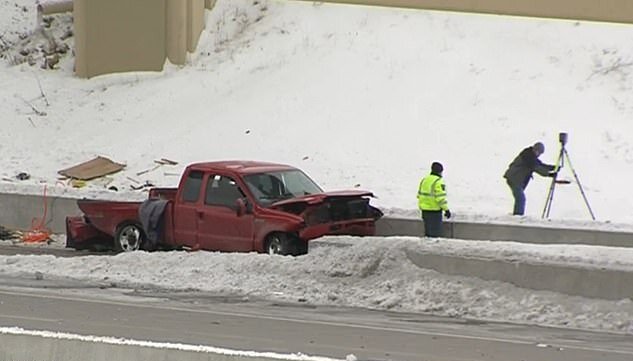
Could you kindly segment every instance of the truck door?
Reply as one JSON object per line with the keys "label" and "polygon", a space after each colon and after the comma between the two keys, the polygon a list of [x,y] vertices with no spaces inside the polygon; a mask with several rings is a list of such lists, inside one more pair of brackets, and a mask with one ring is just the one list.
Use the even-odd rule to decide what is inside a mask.
{"label": "truck door", "polygon": [[254,217],[252,213],[238,214],[236,206],[237,200],[246,196],[233,178],[217,174],[209,176],[205,189],[204,203],[199,210],[201,215],[198,220],[198,237],[201,247],[211,250],[232,251],[253,251],[253,229]]}
{"label": "truck door", "polygon": [[195,170],[191,170],[186,176],[178,199],[174,203],[174,241],[175,245],[185,245],[191,247],[197,247],[199,242],[197,237],[198,231],[198,216],[197,209],[200,203],[204,172]]}

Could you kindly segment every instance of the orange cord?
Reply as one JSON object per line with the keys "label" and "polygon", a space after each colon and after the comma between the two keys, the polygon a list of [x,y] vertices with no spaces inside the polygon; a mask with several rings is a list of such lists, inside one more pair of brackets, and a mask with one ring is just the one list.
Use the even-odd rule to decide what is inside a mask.
{"label": "orange cord", "polygon": [[25,232],[21,237],[23,242],[29,243],[33,243],[44,242],[48,240],[52,232],[48,229],[44,227],[47,215],[47,198],[46,191],[47,189],[45,184],[43,197],[44,203],[44,213],[43,217],[39,221],[38,225],[38,218],[33,218],[32,221],[31,229]]}

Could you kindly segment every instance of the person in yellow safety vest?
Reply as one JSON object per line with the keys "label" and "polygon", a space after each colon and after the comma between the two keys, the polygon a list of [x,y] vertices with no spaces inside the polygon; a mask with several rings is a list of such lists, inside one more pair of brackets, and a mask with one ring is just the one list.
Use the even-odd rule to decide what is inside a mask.
{"label": "person in yellow safety vest", "polygon": [[448,207],[446,188],[442,177],[443,165],[438,162],[433,162],[431,168],[431,173],[422,179],[419,186],[417,198],[418,198],[418,205],[424,222],[425,236],[430,237],[442,237],[442,211],[447,219],[451,217],[451,213]]}

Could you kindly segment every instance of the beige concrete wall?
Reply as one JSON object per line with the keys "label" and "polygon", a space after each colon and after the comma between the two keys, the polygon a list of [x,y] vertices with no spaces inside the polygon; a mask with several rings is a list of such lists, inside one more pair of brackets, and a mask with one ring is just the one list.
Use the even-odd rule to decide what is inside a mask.
{"label": "beige concrete wall", "polygon": [[629,0],[326,0],[326,2],[332,2],[416,8],[439,10],[474,12],[526,16],[603,21],[629,23],[633,23],[633,1]]}
{"label": "beige concrete wall", "polygon": [[211,9],[215,6],[216,0],[204,0],[205,2],[205,8],[207,9]]}
{"label": "beige concrete wall", "polygon": [[125,71],[157,71],[162,70],[164,64],[166,51],[165,38],[166,30],[165,13],[166,9],[165,0],[75,0],[73,12],[76,44],[75,49],[76,58],[75,69],[77,75],[81,77],[90,77],[101,74]]}
{"label": "beige concrete wall", "polygon": [[187,4],[189,0],[166,0],[166,45],[167,57],[172,64],[184,64],[186,60],[187,38]]}
{"label": "beige concrete wall", "polygon": [[58,13],[69,12],[73,10],[73,0],[37,0],[37,7],[38,13],[45,14],[45,15]]}
{"label": "beige concrete wall", "polygon": [[201,34],[205,27],[205,11],[206,5],[204,0],[189,0],[187,10],[187,49],[190,53],[195,51]]}
{"label": "beige concrete wall", "polygon": [[205,0],[167,0],[166,21],[166,40],[167,58],[174,64],[185,65],[187,52],[193,52],[196,48],[201,34],[205,26]]}
{"label": "beige concrete wall", "polygon": [[107,73],[131,71],[159,71],[163,69],[166,57],[172,64],[185,65],[187,52],[194,52],[205,25],[204,14],[206,6],[214,7],[215,1],[208,3],[203,0],[75,0],[73,13],[75,33],[75,72],[80,77],[90,77]]}

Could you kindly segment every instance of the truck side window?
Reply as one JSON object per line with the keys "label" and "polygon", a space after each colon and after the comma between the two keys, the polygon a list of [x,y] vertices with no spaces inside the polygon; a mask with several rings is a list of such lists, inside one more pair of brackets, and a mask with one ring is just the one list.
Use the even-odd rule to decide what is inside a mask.
{"label": "truck side window", "polygon": [[203,175],[204,175],[202,171],[191,171],[188,175],[185,181],[183,188],[183,193],[182,198],[183,202],[195,202],[198,200],[202,183]]}
{"label": "truck side window", "polygon": [[227,177],[219,175],[216,175],[209,178],[206,189],[205,204],[217,206],[223,206],[231,208],[235,208],[237,199],[246,197],[245,195],[238,186],[235,181]]}

